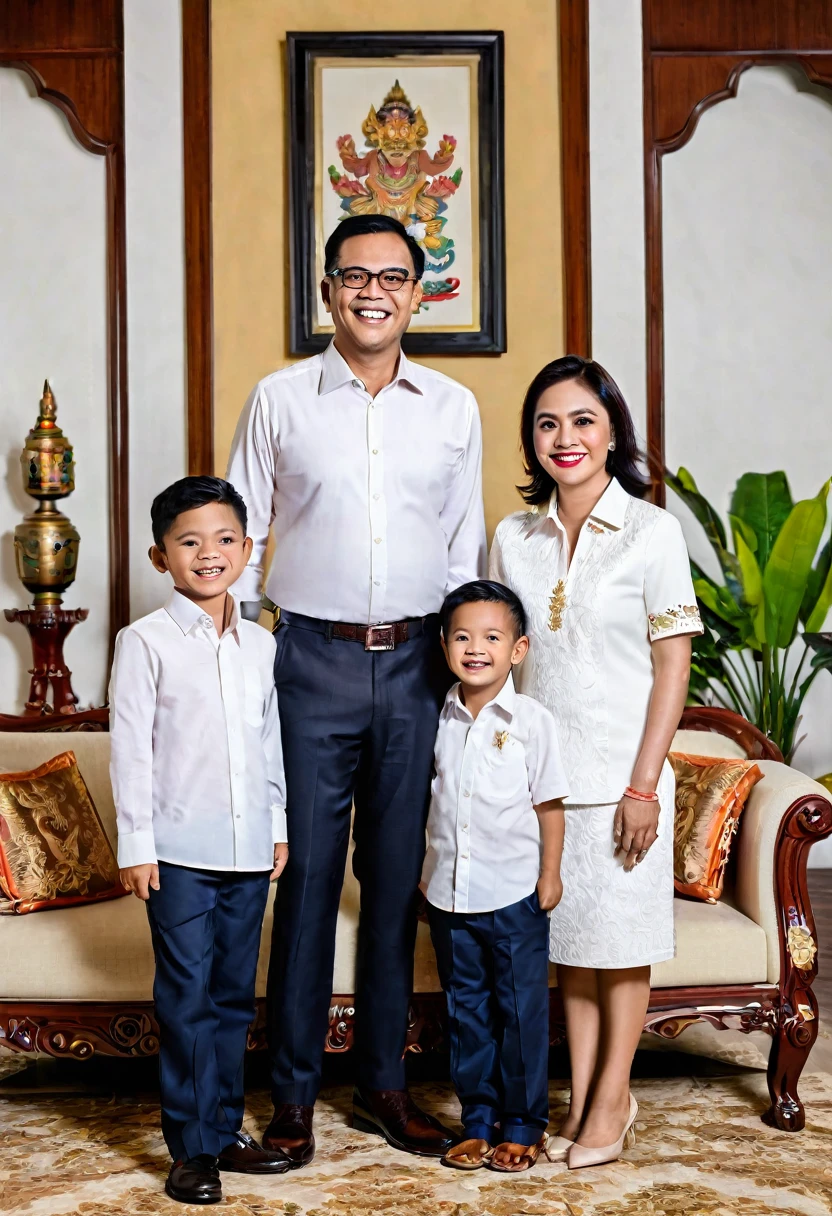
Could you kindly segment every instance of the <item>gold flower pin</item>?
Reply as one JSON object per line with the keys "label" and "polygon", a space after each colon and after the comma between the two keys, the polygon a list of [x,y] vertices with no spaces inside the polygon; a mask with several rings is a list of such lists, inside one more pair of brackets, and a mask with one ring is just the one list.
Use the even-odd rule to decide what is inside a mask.
{"label": "gold flower pin", "polygon": [[495,731],[495,734],[493,742],[493,746],[501,751],[509,739],[509,731]]}

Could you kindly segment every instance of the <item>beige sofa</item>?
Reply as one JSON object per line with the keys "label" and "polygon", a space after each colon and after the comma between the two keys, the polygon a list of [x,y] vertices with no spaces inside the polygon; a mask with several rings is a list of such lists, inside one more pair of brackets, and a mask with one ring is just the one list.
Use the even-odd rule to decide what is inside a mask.
{"label": "beige sofa", "polygon": [[[803,1126],[803,1109],[797,1094],[798,1077],[817,1033],[817,1007],[811,986],[816,973],[815,929],[804,880],[809,846],[832,831],[832,806],[824,788],[777,760],[760,758],[778,753],[746,722],[721,710],[688,710],[673,747],[678,750],[714,756],[755,756],[766,777],[752,790],[735,843],[728,892],[719,904],[676,899],[677,956],[653,969],[651,1002],[645,1029],[671,1039],[697,1020],[744,1030],[763,1029],[773,1037],[768,1079],[772,1098],[771,1122],[789,1131]],[[151,1055],[158,1047],[152,1011],[153,956],[144,905],[132,896],[100,904],[0,918],[0,1045],[19,1051],[83,1058],[99,1053],[128,1056]],[[71,747],[109,834],[115,843],[115,818],[108,772],[109,737],[99,724],[98,731],[0,730],[0,769],[24,771]],[[349,865],[340,907],[328,1051],[347,1051],[352,1041],[354,970],[359,894]],[[409,1049],[429,1049],[441,1036],[442,1001],[427,926],[419,924]],[[271,899],[262,932],[256,996],[264,997],[272,922]],[[562,1010],[553,990],[552,1040],[562,1037]],[[262,1012],[252,1032],[252,1046],[263,1045]]]}

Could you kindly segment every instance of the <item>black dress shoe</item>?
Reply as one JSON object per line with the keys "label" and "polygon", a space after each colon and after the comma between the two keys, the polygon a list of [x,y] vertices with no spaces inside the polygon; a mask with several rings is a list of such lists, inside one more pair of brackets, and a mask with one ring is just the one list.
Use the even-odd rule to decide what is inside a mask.
{"label": "black dress shoe", "polygon": [[240,1131],[235,1142],[223,1148],[218,1158],[218,1169],[224,1171],[264,1175],[275,1175],[284,1173],[292,1169],[291,1162],[283,1151],[270,1151],[263,1148],[251,1137]]}
{"label": "black dress shoe", "polygon": [[407,1090],[373,1091],[356,1088],[354,1092],[352,1125],[354,1129],[381,1136],[394,1148],[420,1156],[441,1157],[456,1143],[457,1138],[437,1120],[421,1111],[411,1098]]}
{"label": "black dress shoe", "polygon": [[312,1129],[314,1107],[294,1104],[281,1104],[275,1107],[273,1118],[263,1135],[263,1146],[267,1151],[282,1153],[288,1160],[291,1168],[300,1168],[312,1162],[315,1151],[315,1140]]}
{"label": "black dress shoe", "polygon": [[201,1155],[186,1161],[178,1160],[172,1164],[165,1186],[166,1193],[172,1198],[183,1203],[202,1204],[210,1204],[220,1202],[222,1198],[222,1188],[215,1157]]}

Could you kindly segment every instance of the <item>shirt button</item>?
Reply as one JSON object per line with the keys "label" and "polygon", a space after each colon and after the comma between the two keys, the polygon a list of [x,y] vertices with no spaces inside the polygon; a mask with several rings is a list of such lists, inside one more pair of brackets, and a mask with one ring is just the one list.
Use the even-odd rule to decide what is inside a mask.
{"label": "shirt button", "polygon": [[382,542],[382,538],[380,537],[376,537],[375,539],[375,543],[378,544],[380,544]]}
{"label": "shirt button", "polygon": [[240,816],[242,815],[238,814],[234,817],[239,820],[242,817]]}
{"label": "shirt button", "polygon": [[463,853],[459,856],[461,856],[461,859],[466,859],[468,858],[468,854],[467,853]]}
{"label": "shirt button", "polygon": [[378,449],[373,449],[372,452],[373,455],[377,455],[378,453]]}
{"label": "shirt button", "polygon": [[373,500],[377,501],[379,500],[381,496],[378,492],[373,495]]}
{"label": "shirt button", "polygon": [[462,825],[462,829],[463,831],[467,831],[469,826],[467,823]]}
{"label": "shirt button", "polygon": [[206,615],[201,618],[200,622],[202,626],[206,628],[210,628],[212,624],[212,620],[213,619]]}
{"label": "shirt button", "polygon": [[380,580],[374,580],[374,585],[376,586],[380,586]]}
{"label": "shirt button", "polygon": [[470,791],[466,789],[463,793],[463,796],[467,798],[468,797],[470,797]]}

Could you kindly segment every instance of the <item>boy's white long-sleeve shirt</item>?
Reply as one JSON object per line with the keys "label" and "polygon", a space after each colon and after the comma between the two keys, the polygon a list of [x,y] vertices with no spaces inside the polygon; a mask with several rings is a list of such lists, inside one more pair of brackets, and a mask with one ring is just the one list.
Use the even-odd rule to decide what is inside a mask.
{"label": "boy's white long-sleeve shirt", "polygon": [[230,625],[219,638],[212,619],[195,603],[174,590],[166,606],[133,623],[118,634],[110,685],[111,778],[117,815],[119,867],[164,861],[179,865],[217,870],[254,871],[272,868],[274,843],[286,842],[285,783],[276,691],[273,680],[274,640],[265,629],[240,617],[236,605]]}

